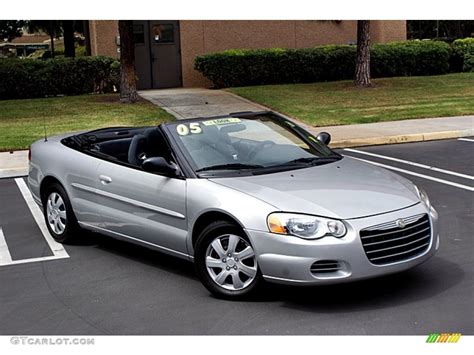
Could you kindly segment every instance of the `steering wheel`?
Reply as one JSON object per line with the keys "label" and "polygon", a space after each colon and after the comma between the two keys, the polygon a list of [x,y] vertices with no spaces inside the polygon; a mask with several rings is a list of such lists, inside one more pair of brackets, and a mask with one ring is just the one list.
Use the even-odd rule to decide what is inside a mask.
{"label": "steering wheel", "polygon": [[248,157],[250,159],[254,158],[257,153],[263,149],[275,145],[275,142],[268,140],[266,140],[259,143],[249,152]]}

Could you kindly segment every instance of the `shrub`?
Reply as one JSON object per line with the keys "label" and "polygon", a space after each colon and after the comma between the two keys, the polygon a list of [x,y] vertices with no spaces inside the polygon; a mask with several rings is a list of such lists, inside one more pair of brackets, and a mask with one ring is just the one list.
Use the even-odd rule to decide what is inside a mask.
{"label": "shrub", "polygon": [[218,87],[287,83],[310,82],[326,80],[334,80],[349,77],[353,74],[356,51],[354,46],[327,46],[308,49],[281,49],[231,50],[196,57],[195,68],[208,78]]}
{"label": "shrub", "polygon": [[468,72],[474,72],[474,54],[467,54],[464,56],[463,71]]}
{"label": "shrub", "polygon": [[26,59],[0,59],[0,99],[14,99],[43,97],[61,95],[74,95],[97,92],[111,92],[115,84],[116,60],[106,57],[80,57],[75,59],[71,58],[57,58],[48,60]]}
{"label": "shrub", "polygon": [[452,57],[453,67],[453,71],[464,71],[468,72],[474,70],[474,40],[473,36],[468,38],[455,40],[453,43],[453,53]]}
{"label": "shrub", "polygon": [[[289,83],[298,83],[352,79],[355,71],[356,47],[347,45],[333,45],[306,49],[268,49],[246,50],[231,50],[199,56],[195,60],[195,68],[214,83],[218,87]],[[374,45],[371,51],[371,70],[374,77],[444,74],[448,72],[450,67],[450,58],[452,50],[448,44],[438,41],[409,41]]]}
{"label": "shrub", "polygon": [[466,53],[474,54],[474,37],[467,37],[469,38],[459,39],[455,40],[453,43],[453,47],[457,48]]}
{"label": "shrub", "polygon": [[451,48],[447,43],[439,41],[407,41],[405,42],[399,42],[384,44],[378,44],[374,45],[371,51],[371,72],[374,77],[409,76],[418,76],[444,74],[449,71],[449,61],[451,54]]}

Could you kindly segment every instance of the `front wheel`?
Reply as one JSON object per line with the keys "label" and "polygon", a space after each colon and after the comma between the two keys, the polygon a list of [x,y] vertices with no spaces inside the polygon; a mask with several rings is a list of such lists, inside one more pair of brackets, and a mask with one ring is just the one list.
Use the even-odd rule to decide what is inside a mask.
{"label": "front wheel", "polygon": [[74,241],[79,230],[79,226],[76,219],[70,202],[66,192],[62,186],[56,183],[50,185],[47,189],[43,201],[45,221],[48,229],[51,235],[57,242],[66,243]]}
{"label": "front wheel", "polygon": [[235,225],[225,221],[216,221],[205,228],[198,238],[195,250],[195,264],[197,273],[201,281],[207,289],[215,295],[219,297],[231,299],[240,298],[253,292],[262,281],[254,250],[248,239],[240,228]]}

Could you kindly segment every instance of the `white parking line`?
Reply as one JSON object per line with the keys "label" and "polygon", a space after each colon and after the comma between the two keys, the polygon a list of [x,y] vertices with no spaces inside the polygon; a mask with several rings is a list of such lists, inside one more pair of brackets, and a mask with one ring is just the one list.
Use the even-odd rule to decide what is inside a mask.
{"label": "white parking line", "polygon": [[462,138],[459,138],[457,139],[461,141],[474,142],[474,139]]}
{"label": "white parking line", "polygon": [[30,263],[38,262],[42,262],[50,260],[54,260],[67,258],[70,256],[60,256],[62,257],[54,256],[48,256],[44,257],[30,258],[26,259],[14,260],[10,262],[6,263],[0,263],[0,266],[13,265],[23,264]]}
{"label": "white parking line", "polygon": [[470,191],[474,191],[474,187],[452,182],[447,180],[437,178],[430,176],[417,173],[403,169],[371,161],[354,157],[352,156],[347,156],[354,159],[372,164],[378,166],[388,169],[415,176],[444,184],[463,189]]}
{"label": "white parking line", "polygon": [[0,227],[0,265],[7,264],[11,263],[12,261],[10,253],[4,236],[2,227]]}
{"label": "white parking line", "polygon": [[49,256],[16,260],[12,260],[1,227],[0,230],[0,266],[20,264],[44,261],[69,258],[69,255],[62,245],[54,240],[51,236],[47,228],[41,211],[38,205],[35,203],[30,191],[22,178],[16,178],[15,181],[33,217],[44,237],[54,256]]}
{"label": "white parking line", "polygon": [[345,148],[344,151],[352,152],[364,155],[375,157],[382,159],[389,160],[409,165],[438,172],[455,176],[471,180],[474,180],[474,176],[472,176],[452,171],[431,166],[400,159],[377,154],[349,148]]}
{"label": "white parking line", "polygon": [[69,257],[68,253],[67,253],[62,244],[55,241],[51,236],[46,226],[43,215],[39,207],[34,200],[26,184],[22,178],[16,178],[15,181],[21,192],[36,222],[48,244],[53,253],[57,257]]}

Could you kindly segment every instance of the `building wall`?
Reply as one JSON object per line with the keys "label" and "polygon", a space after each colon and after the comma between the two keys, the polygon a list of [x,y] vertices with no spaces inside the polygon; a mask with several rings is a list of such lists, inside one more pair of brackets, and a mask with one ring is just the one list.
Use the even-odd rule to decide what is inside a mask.
{"label": "building wall", "polygon": [[398,20],[399,21],[391,20],[384,21],[371,21],[371,38],[373,42],[380,43],[384,43],[398,41],[403,41],[407,39],[407,29],[406,21]]}
{"label": "building wall", "polygon": [[[357,21],[318,21],[314,20],[294,21],[283,21],[279,20],[265,21],[187,21],[180,21],[183,87],[209,86],[210,82],[199,73],[193,69],[194,59],[197,55],[231,49],[280,48],[304,48],[330,44],[345,44],[356,43],[357,27]],[[373,42],[385,42],[406,40],[406,21],[371,21],[371,35]]]}
{"label": "building wall", "polygon": [[[301,21],[263,20],[247,20],[239,21],[217,20],[210,21],[190,20],[184,20],[180,22],[182,71],[183,86],[190,87],[209,86],[210,82],[194,69],[194,58],[198,55],[230,49],[278,48],[303,48],[329,44],[347,44],[356,42],[357,21],[327,21],[307,20]],[[115,38],[118,34],[118,21],[90,21],[91,43],[91,49],[92,55],[99,55],[118,56],[115,42]],[[371,21],[371,36],[373,42],[385,42],[406,40],[406,21]]]}
{"label": "building wall", "polygon": [[112,20],[90,20],[89,22],[91,53],[94,56],[101,55],[113,57],[118,57],[117,47],[116,42],[116,36],[118,36],[118,21]]}

